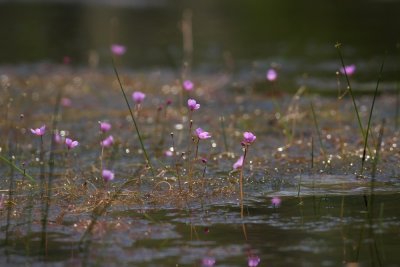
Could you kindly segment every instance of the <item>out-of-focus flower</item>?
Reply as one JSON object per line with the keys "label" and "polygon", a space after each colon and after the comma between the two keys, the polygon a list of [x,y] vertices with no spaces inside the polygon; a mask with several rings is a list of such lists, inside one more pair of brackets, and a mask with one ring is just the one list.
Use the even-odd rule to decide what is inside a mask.
{"label": "out-of-focus flower", "polygon": [[44,125],[39,128],[33,129],[31,127],[30,131],[32,132],[32,134],[39,136],[43,136],[45,133],[46,126]]}
{"label": "out-of-focus flower", "polygon": [[216,262],[215,258],[211,257],[206,257],[202,259],[202,266],[207,267],[212,267],[214,266]]}
{"label": "out-of-focus flower", "polygon": [[134,91],[136,92],[133,92],[132,97],[133,101],[137,104],[138,104],[142,103],[146,96],[143,92],[138,91]]}
{"label": "out-of-focus flower", "polygon": [[281,203],[282,199],[281,201],[281,198],[277,197],[273,197],[271,200],[272,205],[275,207],[279,207]]}
{"label": "out-of-focus flower", "polygon": [[99,122],[100,124],[100,129],[103,133],[109,131],[111,128],[112,127],[110,123],[106,122]]}
{"label": "out-of-focus flower", "polygon": [[196,110],[200,108],[200,104],[197,103],[196,100],[192,99],[189,99],[188,102],[188,108],[192,111]]}
{"label": "out-of-focus flower", "polygon": [[252,255],[248,257],[248,266],[250,267],[254,267],[258,266],[259,262],[260,264],[260,259],[259,257],[255,255]]}
{"label": "out-of-focus flower", "polygon": [[108,136],[107,138],[100,142],[100,145],[103,147],[109,147],[113,145],[114,141],[114,139],[112,135]]}
{"label": "out-of-focus flower", "polygon": [[71,138],[66,138],[65,141],[66,147],[67,145],[68,150],[71,149],[72,149],[78,146],[79,144],[79,142],[75,140],[69,139]]}
{"label": "out-of-focus flower", "polygon": [[108,182],[114,180],[114,173],[112,171],[105,169],[103,169],[102,172],[102,176],[105,182]]}
{"label": "out-of-focus flower", "polygon": [[112,44],[111,47],[111,51],[114,55],[118,56],[122,56],[126,51],[126,47],[124,45],[118,44]]}
{"label": "out-of-focus flower", "polygon": [[242,168],[243,164],[244,157],[242,156],[244,155],[240,156],[238,160],[233,164],[233,168],[236,169],[234,170]]}
{"label": "out-of-focus flower", "polygon": [[266,73],[266,77],[268,81],[272,81],[271,82],[276,80],[278,76],[278,74],[276,70],[271,68],[272,69],[269,69]]}
{"label": "out-of-focus flower", "polygon": [[197,128],[196,130],[196,134],[198,138],[204,140],[202,139],[206,139],[211,138],[211,137],[210,133],[205,131],[201,128]]}
{"label": "out-of-focus flower", "polygon": [[64,97],[61,99],[61,105],[64,107],[70,107],[72,104],[72,102],[70,98]]}
{"label": "out-of-focus flower", "polygon": [[345,74],[345,73],[349,76],[353,75],[354,74],[356,70],[356,66],[353,64],[349,65],[347,65],[343,67],[340,68],[340,72],[343,74]]}
{"label": "out-of-focus flower", "polygon": [[183,87],[186,91],[190,91],[193,90],[194,86],[193,82],[190,80],[185,80],[183,83]]}
{"label": "out-of-focus flower", "polygon": [[256,137],[253,133],[249,132],[244,132],[243,136],[244,138],[242,142],[245,145],[249,145],[253,143],[256,139]]}

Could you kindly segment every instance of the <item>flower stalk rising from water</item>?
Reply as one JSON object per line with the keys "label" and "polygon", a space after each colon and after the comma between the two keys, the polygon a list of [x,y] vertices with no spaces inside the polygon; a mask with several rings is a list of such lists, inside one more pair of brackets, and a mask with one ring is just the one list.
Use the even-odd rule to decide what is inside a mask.
{"label": "flower stalk rising from water", "polygon": [[240,198],[241,214],[241,218],[245,217],[244,216],[244,212],[243,201],[244,197],[243,188],[243,172],[245,161],[248,151],[249,146],[256,141],[256,136],[251,132],[244,132],[243,137],[241,144],[244,148],[244,153],[242,157],[242,161],[241,158],[234,164],[234,168],[238,169],[240,166],[240,182],[239,180],[240,186]]}

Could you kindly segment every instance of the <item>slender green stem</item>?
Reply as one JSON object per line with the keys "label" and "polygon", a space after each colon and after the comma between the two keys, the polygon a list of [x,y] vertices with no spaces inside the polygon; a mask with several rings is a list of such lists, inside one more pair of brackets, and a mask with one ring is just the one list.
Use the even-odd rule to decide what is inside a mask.
{"label": "slender green stem", "polygon": [[[347,87],[352,99],[353,104],[357,118],[357,119],[362,136],[364,141],[366,140],[366,134],[362,125],[361,119],[356,102],[354,94],[352,90],[352,89],[349,78],[346,71],[344,62],[342,54],[340,49],[341,45],[342,44],[336,44],[335,46],[337,49],[341,62],[344,72],[347,83]],[[370,156],[372,155],[372,152],[371,152],[369,147],[367,143],[367,147],[366,147]]]}
{"label": "slender green stem", "polygon": [[37,184],[37,183],[33,177],[27,173],[26,172],[26,171],[22,169],[17,166],[12,162],[7,159],[1,155],[0,154],[0,159],[6,163],[8,165],[22,174],[30,180],[33,184]]}
{"label": "slender green stem", "polygon": [[361,176],[363,173],[365,160],[366,158],[366,150],[368,141],[370,126],[372,118],[373,111],[375,103],[375,102],[378,92],[379,85],[382,78],[382,74],[385,60],[387,58],[384,58],[382,62],[378,78],[376,86],[372,103],[368,121],[365,139],[363,152],[362,163],[360,172]]}
{"label": "slender green stem", "polygon": [[55,158],[56,142],[54,136],[55,131],[56,131],[59,119],[61,96],[62,98],[62,88],[58,92],[56,100],[56,104],[54,108],[52,124],[51,139],[50,149],[49,162],[49,170],[47,184],[47,189],[45,205],[42,216],[42,247],[44,248],[46,241],[47,223],[48,219],[48,215],[50,207],[52,194],[52,188],[55,164]]}
{"label": "slender green stem", "polygon": [[114,71],[116,75],[122,93],[130,113],[137,135],[139,139],[140,144],[143,151],[146,162],[150,168],[151,171],[153,176],[155,176],[153,167],[150,160],[144,145],[143,142],[139,129],[132,110],[131,108],[127,97],[121,81],[115,64],[114,59],[112,59],[112,63]]}
{"label": "slender green stem", "polygon": [[246,155],[247,157],[247,152],[248,148],[246,144],[244,151],[242,166],[241,165],[239,185],[240,185],[240,202],[241,216],[242,220],[244,216],[244,203],[243,205],[244,197],[244,193],[243,186],[244,188],[243,181],[243,171],[245,163]]}
{"label": "slender green stem", "polygon": [[323,153],[325,160],[326,163],[328,163],[327,158],[326,151],[322,141],[322,137],[319,126],[316,115],[313,103],[311,102],[310,104],[312,113],[315,126],[317,132],[318,138],[320,145],[320,147]]}

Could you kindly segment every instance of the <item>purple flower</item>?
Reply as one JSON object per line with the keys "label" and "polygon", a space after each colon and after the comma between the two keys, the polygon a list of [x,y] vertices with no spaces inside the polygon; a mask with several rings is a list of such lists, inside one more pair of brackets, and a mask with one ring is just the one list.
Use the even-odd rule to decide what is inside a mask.
{"label": "purple flower", "polygon": [[273,197],[271,200],[272,205],[275,207],[279,207],[281,203],[282,200],[278,197]]}
{"label": "purple flower", "polygon": [[114,55],[119,56],[124,55],[126,51],[126,47],[122,45],[118,44],[112,44],[111,47],[111,51]]}
{"label": "purple flower", "polygon": [[248,266],[250,267],[254,267],[258,266],[259,262],[260,264],[260,259],[259,257],[255,255],[252,255],[248,257]]}
{"label": "purple flower", "polygon": [[190,91],[193,90],[194,86],[193,82],[189,80],[185,80],[183,83],[183,87],[186,91]]}
{"label": "purple flower", "polygon": [[244,132],[243,136],[244,138],[242,142],[242,144],[246,145],[250,145],[251,144],[256,140],[256,136],[253,133],[249,132]]}
{"label": "purple flower", "polygon": [[197,128],[196,130],[196,134],[198,138],[204,140],[202,139],[206,139],[211,138],[211,137],[210,133],[205,131],[201,128]]}
{"label": "purple flower", "polygon": [[168,157],[172,157],[173,156],[173,152],[169,150],[166,150],[164,153],[164,155]]}
{"label": "purple flower", "polygon": [[212,267],[214,266],[216,262],[215,258],[211,257],[206,257],[202,259],[202,266],[207,267]]}
{"label": "purple flower", "polygon": [[266,77],[268,81],[272,81],[271,82],[276,80],[278,76],[278,75],[275,69],[269,69],[266,74]]}
{"label": "purple flower", "polygon": [[342,74],[346,74],[345,73],[349,76],[353,75],[355,72],[356,68],[357,67],[353,64],[349,65],[343,67],[345,68],[341,67],[340,69],[340,71]]}
{"label": "purple flower", "polygon": [[44,125],[39,128],[33,129],[31,127],[30,131],[32,132],[32,134],[39,136],[43,136],[45,133],[46,126]]}
{"label": "purple flower", "polygon": [[63,136],[61,136],[57,131],[54,135],[54,141],[59,144],[60,144],[64,143]]}
{"label": "purple flower", "polygon": [[188,102],[188,108],[192,111],[196,110],[200,108],[200,104],[197,103],[196,100],[192,99],[189,99]]}
{"label": "purple flower", "polygon": [[242,168],[243,164],[244,157],[242,156],[244,155],[240,156],[238,160],[233,164],[233,168],[236,170]]}
{"label": "purple flower", "polygon": [[79,142],[75,140],[75,141],[69,138],[66,138],[65,141],[66,147],[67,145],[68,150],[71,149],[72,149],[79,145]]}
{"label": "purple flower", "polygon": [[105,182],[108,182],[114,180],[114,173],[112,171],[105,169],[103,169],[102,172],[102,176]]}
{"label": "purple flower", "polygon": [[109,147],[113,145],[114,141],[114,139],[112,135],[108,136],[107,138],[100,142],[101,146],[104,147]]}
{"label": "purple flower", "polygon": [[138,91],[134,91],[136,92],[133,92],[132,97],[133,101],[137,104],[138,104],[142,103],[146,96],[143,92]]}
{"label": "purple flower", "polygon": [[100,124],[100,130],[104,133],[110,130],[111,128],[111,124],[106,122],[99,122]]}

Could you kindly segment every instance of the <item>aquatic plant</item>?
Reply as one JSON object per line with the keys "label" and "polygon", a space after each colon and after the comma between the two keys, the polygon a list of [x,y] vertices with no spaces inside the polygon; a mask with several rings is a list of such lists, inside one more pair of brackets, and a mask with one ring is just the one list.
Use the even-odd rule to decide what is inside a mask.
{"label": "aquatic plant", "polygon": [[126,48],[124,45],[118,44],[112,44],[110,49],[111,49],[112,54],[116,56],[121,56],[125,54],[127,49]]}
{"label": "aquatic plant", "polygon": [[275,198],[274,196],[271,200],[271,203],[273,206],[275,208],[279,207],[282,201],[280,197],[275,196]]}
{"label": "aquatic plant", "polygon": [[111,170],[103,169],[102,172],[102,176],[105,182],[109,182],[113,180],[114,180],[114,174]]}
{"label": "aquatic plant", "polygon": [[106,122],[99,122],[100,127],[100,131],[104,133],[110,130],[112,126],[111,125],[110,123]]}
{"label": "aquatic plant", "polygon": [[341,71],[339,72],[345,75],[351,76],[355,73],[356,69],[356,68],[355,64],[350,64],[352,65],[347,65],[340,67],[339,71]]}
{"label": "aquatic plant", "polygon": [[113,145],[114,141],[114,139],[112,135],[109,136],[100,142],[101,146],[104,147],[109,147]]}
{"label": "aquatic plant", "polygon": [[65,143],[66,145],[68,150],[72,149],[78,146],[79,144],[79,142],[75,140],[70,139],[72,138],[67,138],[65,139]]}
{"label": "aquatic plant", "polygon": [[188,105],[189,110],[191,111],[198,110],[200,108],[200,104],[195,101],[197,100],[192,99],[188,99],[187,103]]}
{"label": "aquatic plant", "polygon": [[39,128],[34,129],[32,128],[30,129],[31,133],[37,136],[43,136],[45,134],[46,126],[44,125]]}
{"label": "aquatic plant", "polygon": [[271,68],[272,69],[268,69],[266,73],[266,79],[271,82],[275,81],[278,78],[278,74],[276,70]]}
{"label": "aquatic plant", "polygon": [[250,255],[248,258],[248,267],[257,267],[259,264],[261,260],[260,259],[257,255]]}
{"label": "aquatic plant", "polygon": [[251,132],[244,132],[243,135],[243,139],[241,143],[242,146],[244,150],[243,159],[240,163],[239,161],[235,163],[238,168],[240,165],[240,181],[239,179],[240,187],[240,200],[241,214],[241,218],[245,217],[244,216],[244,207],[243,203],[244,197],[243,186],[244,188],[243,177],[243,172],[245,161],[248,151],[249,146],[256,141],[256,136]]}
{"label": "aquatic plant", "polygon": [[140,91],[136,91],[132,93],[132,98],[135,103],[139,105],[140,104],[143,102],[146,96],[147,95]]}
{"label": "aquatic plant", "polygon": [[194,83],[190,80],[185,80],[183,83],[183,88],[187,91],[192,91],[194,88]]}

